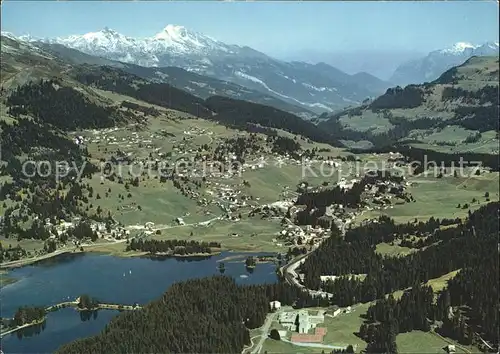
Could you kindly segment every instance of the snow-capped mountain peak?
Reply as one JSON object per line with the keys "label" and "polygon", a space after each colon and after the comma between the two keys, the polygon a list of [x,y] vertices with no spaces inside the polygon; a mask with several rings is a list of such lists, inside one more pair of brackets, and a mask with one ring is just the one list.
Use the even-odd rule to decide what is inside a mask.
{"label": "snow-capped mountain peak", "polygon": [[97,32],[91,32],[81,35],[71,35],[67,37],[47,40],[43,40],[52,43],[58,43],[73,48],[79,49],[85,51],[91,50],[104,51],[112,50],[113,51],[125,50],[130,47],[136,45],[135,39],[123,35],[112,29],[105,27],[104,29]]}
{"label": "snow-capped mountain peak", "polygon": [[168,24],[163,30],[152,37],[145,40],[153,50],[158,44],[153,42],[161,42],[162,45],[167,46],[172,46],[181,51],[187,51],[193,47],[202,48],[207,46],[212,40],[205,36],[192,31],[188,31],[185,27],[176,25]]}
{"label": "snow-capped mountain peak", "polygon": [[163,55],[167,54],[172,56],[189,54],[192,55],[205,56],[209,52],[222,52],[226,53],[230,51],[228,46],[223,43],[202,34],[189,30],[182,26],[169,24],[153,36],[144,38],[137,38],[129,37],[107,27],[97,32],[91,32],[81,35],[75,35],[59,38],[42,40],[51,43],[56,43],[60,44],[89,53],[106,56],[110,53],[117,54],[111,59],[117,59],[129,62],[134,61],[133,58],[138,58],[140,64],[148,66],[155,66],[158,61],[158,55]]}
{"label": "snow-capped mountain peak", "polygon": [[499,42],[487,42],[481,45],[476,45],[466,42],[457,42],[452,46],[443,50],[435,51],[439,54],[457,55],[458,56],[467,55],[465,56],[474,55],[488,55],[483,53],[483,52],[487,53],[492,51],[498,50],[499,46]]}
{"label": "snow-capped mountain peak", "polygon": [[[157,33],[147,37],[129,37],[109,28],[104,28],[99,31],[59,38],[37,40],[49,44],[59,44],[95,56],[117,61],[148,67],[179,67],[191,72],[229,82],[265,94],[318,113],[343,107],[354,102],[360,102],[366,98],[376,95],[385,91],[387,83],[376,81],[375,88],[365,83],[366,79],[348,75],[330,66],[317,67],[313,65],[303,65],[299,63],[289,63],[274,59],[252,48],[222,42],[208,36],[175,24],[169,24]],[[212,96],[217,91],[211,91]]]}
{"label": "snow-capped mountain peak", "polygon": [[481,45],[478,45],[465,42],[458,42],[448,48],[432,51],[427,56],[404,63],[398,67],[391,79],[391,81],[400,85],[417,84],[425,82],[429,82],[436,79],[444,72],[454,66],[462,64],[469,58],[473,56],[499,56],[499,50],[498,42],[487,42]]}
{"label": "snow-capped mountain peak", "polygon": [[112,35],[118,35],[120,34],[116,31],[106,26],[103,30],[101,30],[102,33],[106,33]]}
{"label": "snow-capped mountain peak", "polygon": [[160,32],[156,34],[153,38],[159,40],[181,40],[188,36],[188,32],[185,27],[176,25],[169,24]]}
{"label": "snow-capped mountain peak", "polygon": [[488,42],[478,47],[477,47],[474,54],[477,55],[492,55],[496,52],[498,55],[499,47],[499,42]]}
{"label": "snow-capped mountain peak", "polygon": [[473,50],[478,47],[468,42],[458,42],[449,48],[444,49],[440,52],[444,53],[455,54],[460,54],[466,51],[467,50]]}
{"label": "snow-capped mountain peak", "polygon": [[13,40],[19,40],[17,39],[24,40],[19,37],[16,37],[13,33],[5,31],[1,31],[1,36],[3,36]]}

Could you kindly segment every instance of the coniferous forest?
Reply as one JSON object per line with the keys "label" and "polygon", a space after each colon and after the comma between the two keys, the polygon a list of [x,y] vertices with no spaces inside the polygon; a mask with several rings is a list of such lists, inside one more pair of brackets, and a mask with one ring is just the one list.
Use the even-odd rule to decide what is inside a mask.
{"label": "coniferous forest", "polygon": [[221,244],[217,242],[204,242],[181,240],[156,240],[152,239],[146,240],[133,238],[126,248],[126,250],[143,251],[153,254],[160,253],[167,253],[177,255],[184,255],[200,253],[210,254],[212,252],[212,248],[220,248]]}
{"label": "coniferous forest", "polygon": [[95,128],[110,127],[119,122],[122,118],[116,109],[97,105],[81,93],[71,88],[62,86],[61,82],[57,80],[41,80],[38,82],[30,82],[17,88],[7,99],[7,105],[9,108],[9,113],[14,116],[30,114],[34,117],[37,122],[54,126],[62,129],[71,130],[78,128]]}
{"label": "coniferous forest", "polygon": [[[359,227],[348,231],[344,239],[340,238],[338,230],[332,231],[332,237],[326,241],[306,259],[302,267],[307,287],[333,293],[332,303],[344,306],[381,299],[367,311],[368,322],[360,330],[360,336],[368,342],[368,352],[396,352],[395,336],[399,333],[417,330],[429,331],[434,321],[440,321],[437,331],[464,344],[471,344],[475,337],[480,338],[494,347],[498,347],[498,316],[499,312],[498,295],[498,240],[499,202],[492,202],[470,213],[466,221],[452,224],[453,220],[442,220],[432,219],[425,223],[396,225],[390,218],[382,217],[379,223]],[[427,247],[405,257],[383,257],[374,252],[376,244],[404,238],[409,234],[430,239],[435,243],[426,243]],[[430,288],[419,284],[459,269],[458,275],[450,280],[435,302]],[[411,287],[398,302],[390,296],[386,299],[384,295]],[[319,275],[338,275],[338,278],[321,283]],[[362,280],[349,276],[353,274],[366,274],[366,278]],[[444,228],[439,227],[445,224],[454,226]]]}
{"label": "coniferous forest", "polygon": [[269,310],[269,301],[278,300],[283,304],[292,305],[299,307],[318,304],[305,293],[289,285],[279,284],[244,286],[237,285],[233,279],[223,276],[215,276],[210,278],[196,279],[174,284],[168,290],[161,298],[150,303],[140,310],[122,314],[112,320],[101,334],[93,337],[78,340],[60,348],[58,353],[105,353],[109,354],[116,353],[240,353],[245,345],[250,344],[249,329],[261,327]]}

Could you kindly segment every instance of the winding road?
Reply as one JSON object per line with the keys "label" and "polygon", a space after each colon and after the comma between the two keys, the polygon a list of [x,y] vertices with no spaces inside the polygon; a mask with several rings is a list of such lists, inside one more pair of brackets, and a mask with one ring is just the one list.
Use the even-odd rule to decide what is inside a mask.
{"label": "winding road", "polygon": [[260,339],[256,346],[252,349],[251,354],[256,354],[260,353],[261,350],[265,340],[267,339],[271,324],[282,310],[280,309],[266,317],[266,320],[264,324],[261,328],[261,334]]}
{"label": "winding road", "polygon": [[[295,270],[299,265],[299,263],[306,259],[310,254],[316,250],[316,247],[305,254],[298,256],[293,259],[287,264],[283,266],[280,270],[281,273],[289,284],[296,286],[308,292],[313,295],[319,295],[330,296],[331,294],[326,292],[309,289],[305,288],[306,287],[299,282],[298,276]],[[339,227],[342,237],[344,237],[346,232],[346,228],[349,222],[344,222],[340,219],[337,218],[336,221]]]}

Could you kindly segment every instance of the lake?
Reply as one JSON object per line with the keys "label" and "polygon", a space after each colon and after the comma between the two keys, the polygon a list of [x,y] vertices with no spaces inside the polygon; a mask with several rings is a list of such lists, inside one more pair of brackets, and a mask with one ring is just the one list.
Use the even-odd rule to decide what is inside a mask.
{"label": "lake", "polygon": [[[217,256],[193,260],[175,258],[157,259],[138,257],[126,258],[95,254],[68,254],[10,271],[7,275],[18,280],[2,288],[0,295],[2,317],[12,317],[19,306],[28,305],[47,306],[66,301],[72,301],[80,295],[86,293],[105,303],[132,304],[136,302],[142,305],[157,298],[165,292],[171,284],[188,279],[210,276],[220,274],[217,261],[233,254],[225,252]],[[47,320],[44,325],[2,337],[2,349],[5,354],[14,353],[52,353],[60,346],[71,341],[99,333],[111,319],[120,312],[109,310],[100,310],[88,318],[82,318],[76,310],[68,308],[47,314]],[[247,272],[244,262],[229,261],[225,261],[225,275],[231,276],[240,284],[252,284],[273,283],[277,281],[274,263],[259,263],[252,273]]]}

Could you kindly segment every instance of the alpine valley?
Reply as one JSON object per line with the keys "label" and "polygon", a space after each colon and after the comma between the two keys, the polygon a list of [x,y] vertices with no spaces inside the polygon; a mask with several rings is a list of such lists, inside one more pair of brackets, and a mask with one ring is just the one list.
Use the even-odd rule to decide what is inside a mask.
{"label": "alpine valley", "polygon": [[[458,44],[401,67],[390,84],[364,72],[351,75],[324,63],[284,62],[245,46],[227,44],[179,26],[169,25],[152,37],[132,39],[108,28],[83,35],[46,39],[2,33],[0,59],[0,296],[0,353],[118,354],[129,353],[230,353],[253,354],[280,353],[498,353],[499,299],[498,273],[499,171],[499,59],[494,44],[479,45]],[[141,17],[123,10],[124,2],[78,2],[92,11],[103,3],[121,10],[104,14],[106,21]],[[25,6],[21,16],[10,17],[12,31],[20,21],[42,31],[52,17],[45,13],[38,25]],[[383,38],[372,23],[354,23],[363,38]],[[91,20],[70,10],[58,19],[73,33],[77,19]],[[284,27],[271,22],[278,34],[293,32],[303,13]],[[231,27],[229,12],[220,16],[222,29]],[[419,33],[405,31],[407,37],[421,37]],[[195,11],[185,11],[185,18],[194,17]],[[136,1],[137,6],[151,6],[148,2]],[[345,43],[352,39],[346,30]]]}

